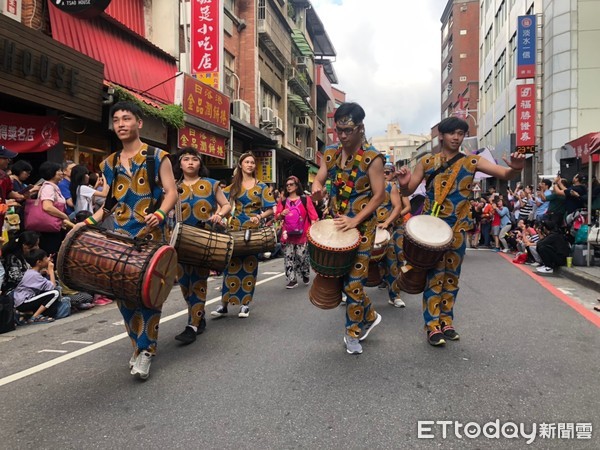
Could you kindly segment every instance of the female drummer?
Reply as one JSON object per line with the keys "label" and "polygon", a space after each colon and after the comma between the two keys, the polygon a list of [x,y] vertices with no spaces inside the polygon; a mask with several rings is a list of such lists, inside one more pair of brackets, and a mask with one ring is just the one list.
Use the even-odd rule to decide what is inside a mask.
{"label": "female drummer", "polygon": [[[232,180],[232,184],[223,189],[233,207],[229,224],[229,228],[233,231],[258,228],[263,220],[272,215],[275,202],[270,188],[256,178],[256,159],[252,153],[248,152],[241,155]],[[210,313],[214,317],[222,317],[228,313],[228,304],[241,305],[239,310],[238,317],[246,319],[249,315],[249,305],[252,300],[258,271],[258,259],[256,254],[242,257],[232,257],[228,266],[223,274],[223,278],[221,306]]]}
{"label": "female drummer", "polygon": [[[184,147],[176,155],[176,160],[173,165],[175,177],[178,181],[182,211],[182,223],[194,226],[201,222],[210,222],[214,224],[221,224],[224,215],[228,214],[231,208],[217,180],[208,178],[208,171],[202,162],[199,152],[194,147]],[[179,264],[178,271],[179,284],[183,295],[188,307],[188,322],[183,332],[174,338],[185,344],[190,344],[196,340],[196,335],[202,333],[206,327],[205,314],[205,305],[207,289],[207,280],[210,270],[187,264]]]}
{"label": "female drummer", "polygon": [[401,196],[395,182],[395,169],[392,164],[388,163],[384,166],[384,175],[386,182],[386,189],[385,200],[377,210],[378,228],[389,230],[391,238],[387,248],[385,257],[382,263],[384,270],[384,280],[379,287],[381,290],[387,288],[389,297],[388,303],[398,308],[405,307],[405,302],[401,299],[399,291],[394,283],[399,273],[399,258],[402,253],[402,237],[400,228],[404,215],[410,211],[410,204],[407,198]]}

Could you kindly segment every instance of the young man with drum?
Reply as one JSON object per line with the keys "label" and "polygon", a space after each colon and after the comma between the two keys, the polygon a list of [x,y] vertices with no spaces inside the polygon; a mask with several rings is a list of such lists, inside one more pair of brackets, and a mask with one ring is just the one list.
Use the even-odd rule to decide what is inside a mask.
{"label": "young man with drum", "polygon": [[[177,199],[177,189],[168,153],[159,149],[154,149],[153,165],[155,170],[153,174],[154,182],[150,183],[147,153],[150,147],[140,140],[140,130],[143,125],[141,109],[134,103],[125,101],[116,103],[111,109],[110,113],[113,129],[123,146],[122,150],[108,156],[100,165],[104,180],[104,185],[110,188],[105,208],[113,206],[110,211],[103,208],[97,211],[85,221],[75,227],[74,231],[84,224],[95,225],[101,222],[106,214],[114,214],[115,231],[131,237],[147,237],[155,241],[164,241],[163,226],[167,215],[173,208]],[[148,378],[151,361],[156,351],[161,310],[149,308],[145,306],[118,300],[117,303],[124,320],[125,327],[132,341],[134,352],[129,361],[131,375],[144,379]]]}
{"label": "young man with drum", "polygon": [[401,167],[398,176],[402,195],[409,196],[425,178],[427,191],[423,214],[429,214],[439,217],[452,228],[453,236],[451,247],[431,270],[427,271],[425,290],[423,294],[423,312],[428,343],[434,346],[445,345],[446,339],[458,341],[459,335],[453,325],[454,313],[453,309],[458,291],[458,283],[466,245],[466,232],[472,228],[472,218],[470,212],[470,199],[474,174],[479,171],[500,179],[507,180],[520,173],[524,166],[525,154],[513,153],[510,161],[503,158],[508,167],[502,167],[476,155],[464,155],[458,151],[468,130],[468,122],[455,117],[443,119],[438,125],[441,147],[441,152],[437,154],[428,154],[419,160],[412,174],[407,166]]}
{"label": "young man with drum", "polygon": [[[256,159],[253,153],[249,152],[241,155],[232,179],[232,184],[223,189],[232,207],[229,227],[231,231],[247,230],[245,234],[251,236],[254,230],[259,234],[258,230],[264,220],[272,215],[275,204],[271,188],[257,179],[256,170]],[[228,315],[228,304],[239,306],[238,318],[249,318],[249,306],[253,298],[258,270],[258,254],[235,256],[235,242],[234,244],[234,255],[223,274],[222,294],[221,305],[215,310],[211,312],[211,316],[218,318]]]}
{"label": "young man with drum", "polygon": [[[223,217],[232,210],[217,180],[208,178],[208,172],[201,159],[199,152],[194,147],[185,147],[177,152],[174,164],[174,174],[179,186],[182,223],[194,226],[202,222],[208,222],[214,225],[222,225]],[[205,314],[205,306],[207,290],[207,281],[210,269],[197,267],[193,265],[180,263],[178,269],[179,285],[188,307],[188,323],[184,331],[174,338],[184,344],[189,344],[195,341],[197,334],[201,334],[206,327]]]}
{"label": "young man with drum", "polygon": [[384,271],[384,279],[379,287],[381,289],[387,289],[389,298],[387,302],[397,308],[401,308],[406,306],[400,295],[399,290],[394,282],[398,275],[400,266],[398,258],[401,254],[402,242],[402,236],[400,230],[404,215],[410,212],[410,204],[407,197],[400,196],[396,183],[395,178],[396,173],[393,164],[387,163],[384,168],[384,174],[386,182],[386,194],[385,199],[381,206],[377,209],[378,229],[389,231],[390,237],[382,263]]}
{"label": "young man with drum", "polygon": [[363,122],[365,115],[363,108],[355,103],[344,103],[335,112],[334,119],[340,145],[328,147],[324,152],[320,168],[312,186],[313,198],[318,202],[322,197],[326,180],[332,179],[331,204],[335,227],[342,232],[356,228],[362,235],[357,255],[349,273],[343,277],[343,291],[347,295],[345,344],[347,352],[351,354],[362,354],[362,347],[360,343],[381,320],[381,316],[376,312],[364,290],[377,222],[376,210],[385,198],[385,187],[383,173],[384,157],[365,140]]}

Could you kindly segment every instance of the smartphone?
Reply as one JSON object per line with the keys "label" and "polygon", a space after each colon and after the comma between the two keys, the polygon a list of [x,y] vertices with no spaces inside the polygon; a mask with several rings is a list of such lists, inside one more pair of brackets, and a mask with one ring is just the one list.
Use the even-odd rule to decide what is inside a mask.
{"label": "smartphone", "polygon": [[37,186],[39,186],[44,183],[45,179],[41,179],[36,182],[36,183],[28,185],[28,186],[20,191],[19,190],[19,194],[23,194],[22,195],[28,192],[33,188]]}

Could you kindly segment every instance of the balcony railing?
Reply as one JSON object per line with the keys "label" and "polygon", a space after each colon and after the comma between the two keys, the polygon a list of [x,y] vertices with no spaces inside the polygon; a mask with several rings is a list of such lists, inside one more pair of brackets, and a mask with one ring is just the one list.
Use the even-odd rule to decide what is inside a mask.
{"label": "balcony railing", "polygon": [[264,5],[260,4],[259,9],[257,27],[259,37],[264,44],[280,61],[284,65],[288,65],[291,61],[291,50],[292,42],[290,33],[279,20],[277,15],[271,9],[268,2],[264,2]]}

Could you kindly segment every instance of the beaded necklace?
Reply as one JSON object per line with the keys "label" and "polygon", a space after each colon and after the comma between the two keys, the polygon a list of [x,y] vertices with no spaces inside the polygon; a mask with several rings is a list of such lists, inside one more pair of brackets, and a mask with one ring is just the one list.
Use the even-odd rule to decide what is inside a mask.
{"label": "beaded necklace", "polygon": [[[347,208],[349,203],[349,199],[352,191],[359,168],[361,162],[364,154],[363,146],[361,146],[354,156],[354,161],[350,175],[344,180],[346,173],[344,169],[338,170],[336,176],[336,180],[334,184],[338,189],[339,194],[336,199],[337,205],[337,210],[338,214],[343,214]],[[336,160],[341,155],[342,147],[340,143],[336,152]]]}

